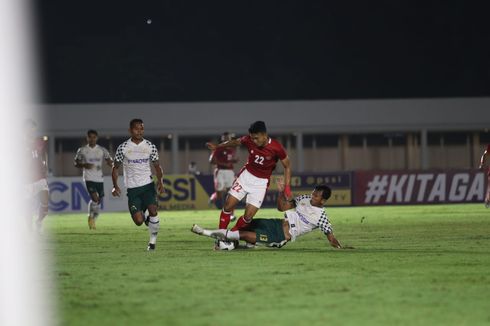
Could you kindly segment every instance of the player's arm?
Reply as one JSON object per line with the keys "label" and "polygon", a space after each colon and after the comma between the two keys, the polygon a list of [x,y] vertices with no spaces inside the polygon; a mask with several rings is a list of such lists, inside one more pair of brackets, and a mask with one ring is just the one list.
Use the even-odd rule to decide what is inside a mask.
{"label": "player's arm", "polygon": [[296,204],[294,200],[287,200],[283,192],[280,192],[277,198],[277,209],[282,212],[292,209],[296,207]]}
{"label": "player's arm", "polygon": [[354,247],[350,246],[344,246],[340,244],[340,243],[335,237],[333,233],[334,232],[331,232],[327,234],[327,238],[331,246],[337,249],[355,249]]}
{"label": "player's arm", "polygon": [[114,166],[113,165],[113,160],[109,153],[107,149],[103,148],[103,158],[110,167]]}
{"label": "player's arm", "polygon": [[121,193],[121,191],[118,185],[119,168],[121,164],[120,162],[116,161],[115,160],[112,166],[112,172],[111,176],[112,176],[113,187],[112,191],[112,195],[116,197],[119,197]]}
{"label": "player's arm", "polygon": [[288,156],[287,156],[282,160],[280,161],[284,169],[284,196],[288,199],[286,200],[290,200],[292,199],[292,195],[290,186],[291,178],[291,166],[290,161]]}
{"label": "player's arm", "polygon": [[217,161],[215,152],[214,149],[210,155],[209,160],[210,164],[217,164]]}
{"label": "player's arm", "polygon": [[355,249],[352,247],[346,246],[342,246],[339,241],[335,238],[332,227],[326,215],[325,211],[323,211],[322,216],[321,216],[319,221],[319,225],[318,225],[320,229],[326,236],[331,246],[338,249]]}
{"label": "player's arm", "polygon": [[295,200],[288,200],[284,194],[284,182],[283,178],[278,177],[276,180],[277,187],[279,192],[277,199],[277,209],[282,212],[283,212],[296,207],[296,203]]}
{"label": "player's arm", "polygon": [[93,164],[88,163],[84,163],[83,155],[81,153],[81,148],[79,148],[75,156],[74,161],[74,166],[78,168],[82,168],[91,169],[93,166]]}
{"label": "player's arm", "polygon": [[159,194],[164,193],[163,180],[163,170],[158,160],[153,162],[153,166],[155,170],[157,179],[157,188]]}
{"label": "player's arm", "polygon": [[241,145],[241,143],[240,139],[233,139],[217,144],[215,144],[210,142],[206,143],[207,147],[211,150],[214,150],[218,148],[227,147],[237,147]]}
{"label": "player's arm", "polygon": [[49,173],[48,156],[46,145],[46,142],[45,142],[43,147],[42,156],[44,171],[47,175]]}
{"label": "player's arm", "polygon": [[113,166],[113,162],[112,158],[109,158],[105,160],[108,166],[112,167]]}
{"label": "player's arm", "polygon": [[117,149],[115,154],[113,163],[112,168],[112,174],[111,172],[112,180],[113,184],[112,195],[116,197],[120,197],[121,191],[118,185],[119,169],[123,162],[125,156],[124,151],[122,146],[120,145]]}
{"label": "player's arm", "polygon": [[339,249],[343,248],[342,247],[340,243],[335,237],[333,233],[334,232],[331,232],[326,235],[329,242],[332,247]]}
{"label": "player's arm", "polygon": [[485,150],[481,157],[480,162],[479,169],[482,169],[484,165],[486,160],[486,156],[488,155],[488,152],[489,151]]}

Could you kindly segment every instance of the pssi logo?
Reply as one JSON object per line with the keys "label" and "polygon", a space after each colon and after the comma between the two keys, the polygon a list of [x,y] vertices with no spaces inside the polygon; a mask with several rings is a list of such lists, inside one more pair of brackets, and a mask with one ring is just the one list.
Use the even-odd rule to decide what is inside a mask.
{"label": "pssi logo", "polygon": [[[49,183],[49,190],[50,194],[49,205],[49,210],[55,212],[60,212],[68,209],[75,210],[81,210],[82,204],[86,204],[91,200],[90,196],[82,182],[71,182],[70,186],[63,182],[55,181]],[[66,191],[70,191],[71,202],[65,200],[67,196]],[[103,207],[103,201],[102,203],[102,209]]]}
{"label": "pssi logo", "polygon": [[175,200],[177,201],[196,200],[196,180],[193,178],[176,178],[173,180],[164,177],[163,181],[165,193],[158,195],[158,199],[163,202]]}

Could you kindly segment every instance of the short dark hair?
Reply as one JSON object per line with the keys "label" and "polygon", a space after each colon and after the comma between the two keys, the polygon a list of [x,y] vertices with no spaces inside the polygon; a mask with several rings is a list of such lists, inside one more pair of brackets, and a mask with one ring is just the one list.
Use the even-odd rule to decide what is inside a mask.
{"label": "short dark hair", "polygon": [[264,121],[256,121],[250,125],[249,130],[248,128],[249,133],[253,134],[258,133],[266,133],[267,131],[266,126]]}
{"label": "short dark hair", "polygon": [[331,196],[331,192],[332,192],[330,187],[324,184],[319,184],[321,185],[317,185],[314,189],[316,191],[322,191],[322,198],[326,200],[328,200]]}
{"label": "short dark hair", "polygon": [[89,135],[94,134],[96,136],[98,136],[98,134],[96,130],[92,129],[91,129],[87,131],[87,136],[91,136]]}
{"label": "short dark hair", "polygon": [[143,124],[143,120],[138,118],[134,118],[136,119],[132,119],[129,124],[130,129],[135,128],[133,127],[137,124]]}

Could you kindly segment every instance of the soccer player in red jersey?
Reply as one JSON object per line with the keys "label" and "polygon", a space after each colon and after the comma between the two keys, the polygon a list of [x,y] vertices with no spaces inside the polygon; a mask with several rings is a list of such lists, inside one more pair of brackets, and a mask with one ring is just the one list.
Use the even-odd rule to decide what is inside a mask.
{"label": "soccer player in red jersey", "polygon": [[[485,207],[488,208],[490,207],[490,167],[487,167],[487,189],[485,199]],[[479,168],[482,169],[484,168],[487,155],[490,155],[490,144],[488,144],[486,149],[481,157]]]}
{"label": "soccer player in red jersey", "polygon": [[208,148],[214,150],[225,147],[236,147],[240,145],[246,146],[249,152],[249,156],[246,164],[240,171],[235,181],[230,189],[220,216],[219,228],[223,229],[227,228],[230,221],[231,215],[237,204],[246,196],[246,205],[244,215],[239,218],[232,230],[236,231],[245,227],[250,223],[257,212],[260,208],[267,189],[269,184],[271,174],[275,168],[277,161],[280,161],[284,168],[284,193],[286,197],[291,200],[292,196],[290,187],[291,173],[290,161],[286,152],[282,145],[277,141],[268,136],[265,123],[262,121],[256,121],[250,125],[249,134],[238,139],[232,139],[218,144],[208,143]]}
{"label": "soccer player in red jersey", "polygon": [[[223,202],[226,194],[231,187],[235,179],[235,175],[233,169],[234,165],[237,161],[236,154],[236,147],[219,147],[212,151],[209,161],[215,166],[214,173],[214,179],[215,193],[211,196],[210,200],[216,202],[218,208],[222,208],[224,203]],[[221,142],[226,142],[232,139],[232,135],[228,132],[224,132],[221,137]]]}
{"label": "soccer player in red jersey", "polygon": [[[27,196],[30,201],[36,205],[38,209],[37,214],[37,219],[35,223],[37,231],[41,232],[43,220],[48,215],[49,189],[47,179],[47,173],[48,169],[47,164],[47,143],[46,141],[35,136],[37,125],[34,121],[28,120],[26,123],[26,147],[29,165],[29,169],[30,173],[29,178],[29,182],[27,185]],[[28,223],[30,227],[32,215],[30,215]]]}

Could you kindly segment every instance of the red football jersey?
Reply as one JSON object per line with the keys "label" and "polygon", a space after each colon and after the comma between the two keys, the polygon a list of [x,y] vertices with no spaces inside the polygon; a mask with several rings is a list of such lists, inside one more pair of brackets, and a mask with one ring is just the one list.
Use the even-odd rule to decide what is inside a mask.
{"label": "red football jersey", "polygon": [[490,154],[490,144],[488,144],[487,147],[486,151],[488,151],[486,152]]}
{"label": "red football jersey", "polygon": [[47,177],[46,154],[46,142],[41,139],[35,139],[32,143],[28,149],[28,155],[30,159],[28,160],[29,164],[29,168],[31,173],[32,179],[33,182]]}
{"label": "red football jersey", "polygon": [[235,161],[235,157],[236,149],[232,147],[223,147],[221,148],[217,148],[217,149],[213,151],[211,159],[215,158],[214,159],[216,163],[218,169],[233,169],[233,164]]}
{"label": "red football jersey", "polygon": [[278,160],[282,160],[287,157],[287,153],[281,144],[277,141],[271,138],[270,137],[267,144],[263,147],[259,147],[254,143],[249,135],[240,138],[240,142],[247,147],[249,154],[248,160],[245,167],[250,173],[257,177],[269,179],[275,167]]}

